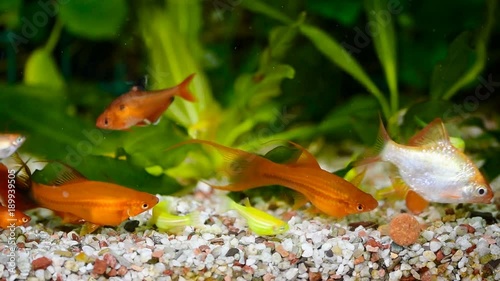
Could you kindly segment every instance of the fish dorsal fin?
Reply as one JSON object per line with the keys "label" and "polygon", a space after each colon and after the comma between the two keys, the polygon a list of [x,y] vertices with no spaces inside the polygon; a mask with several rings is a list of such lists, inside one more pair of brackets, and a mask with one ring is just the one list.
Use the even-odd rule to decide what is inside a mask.
{"label": "fish dorsal fin", "polygon": [[294,161],[290,163],[288,163],[289,165],[306,167],[315,168],[320,168],[320,166],[315,157],[303,147],[298,144],[291,141],[287,141],[296,148],[300,150],[301,152],[300,156]]}
{"label": "fish dorsal fin", "polygon": [[415,146],[434,146],[446,144],[450,144],[449,138],[441,118],[437,118],[416,134],[408,141],[408,145]]}
{"label": "fish dorsal fin", "polygon": [[59,166],[60,164],[60,172],[56,178],[48,183],[48,185],[62,186],[64,185],[81,182],[88,181],[88,179],[80,173],[73,168],[63,163],[55,161]]}
{"label": "fish dorsal fin", "polygon": [[26,189],[26,190],[31,188],[32,181],[31,180],[31,172],[27,164],[30,160],[29,158],[27,161],[23,161],[19,154],[16,152],[9,157],[5,159],[6,161],[7,166],[14,166],[16,171],[15,173],[16,179],[16,187],[18,187],[22,189]]}

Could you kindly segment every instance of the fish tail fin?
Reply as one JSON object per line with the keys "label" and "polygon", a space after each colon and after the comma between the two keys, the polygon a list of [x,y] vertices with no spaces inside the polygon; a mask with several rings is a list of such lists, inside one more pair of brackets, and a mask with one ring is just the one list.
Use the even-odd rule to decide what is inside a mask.
{"label": "fish tail fin", "polygon": [[194,95],[190,92],[189,87],[190,84],[192,79],[194,78],[195,73],[189,75],[185,80],[178,85],[178,93],[177,95],[186,100],[189,101],[193,102],[197,100],[196,99]]}
{"label": "fish tail fin", "polygon": [[214,175],[215,181],[206,181],[207,184],[217,189],[232,191],[242,191],[270,184],[261,174],[259,171],[268,163],[266,159],[255,154],[228,147],[206,140],[189,140],[173,146],[176,147],[185,144],[191,144],[195,143],[208,146],[216,150],[221,157],[221,162],[216,164],[221,168],[218,168]]}
{"label": "fish tail fin", "polygon": [[204,226],[204,220],[201,215],[201,212],[196,210],[188,214],[190,223],[190,225],[196,228],[200,228],[200,227]]}
{"label": "fish tail fin", "polygon": [[392,141],[386,129],[380,116],[379,117],[379,131],[375,143],[372,148],[368,150],[363,159],[356,160],[353,164],[355,166],[361,166],[380,161],[381,159],[381,153],[388,143]]}

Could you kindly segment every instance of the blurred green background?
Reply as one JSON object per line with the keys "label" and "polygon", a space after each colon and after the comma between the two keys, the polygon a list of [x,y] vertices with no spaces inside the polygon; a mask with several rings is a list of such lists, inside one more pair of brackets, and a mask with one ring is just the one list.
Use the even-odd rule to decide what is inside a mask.
{"label": "blurred green background", "polygon": [[[93,179],[111,181],[146,191],[168,194],[181,190],[182,186],[209,173],[211,166],[206,154],[195,146],[164,151],[178,142],[191,138],[209,139],[225,145],[251,150],[271,140],[293,140],[305,144],[319,144],[318,155],[334,149],[334,156],[352,153],[348,148],[355,145],[370,146],[376,135],[380,114],[396,141],[403,142],[437,116],[446,120],[451,135],[465,139],[467,152],[482,163],[482,168],[489,180],[497,176],[500,158],[499,137],[500,74],[498,70],[500,25],[494,18],[500,12],[496,1],[452,0],[444,1],[278,0],[189,0],[137,1],[112,0],[52,1],[3,0],[0,4],[0,132],[22,132],[28,139],[20,150],[45,159],[61,160]],[[95,129],[95,120],[112,100],[136,85],[149,89],[167,88],[176,85],[191,73],[197,73],[191,88],[197,99],[196,104],[177,99],[165,114],[160,124],[121,132]],[[193,161],[183,162],[186,156]]]}

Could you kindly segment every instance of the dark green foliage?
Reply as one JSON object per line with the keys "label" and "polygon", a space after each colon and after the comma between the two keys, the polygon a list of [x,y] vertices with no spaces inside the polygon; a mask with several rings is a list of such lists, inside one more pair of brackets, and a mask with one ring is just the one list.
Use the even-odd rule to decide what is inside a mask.
{"label": "dark green foliage", "polygon": [[[482,116],[498,124],[497,108],[500,74],[491,71],[498,62],[499,25],[493,21],[498,13],[497,1],[399,1],[391,0],[231,1],[174,0],[152,1],[97,0],[50,2],[52,6],[41,6],[38,1],[8,1],[0,3],[1,47],[1,70],[11,80],[22,74],[16,85],[0,85],[0,125],[3,131],[19,131],[28,137],[21,150],[43,159],[63,161],[93,179],[112,181],[150,192],[171,193],[181,188],[173,178],[199,179],[213,169],[210,156],[198,146],[169,148],[182,141],[192,138],[209,139],[225,145],[252,151],[273,140],[294,140],[302,143],[324,138],[331,145],[348,139],[370,145],[377,133],[378,116],[382,116],[392,137],[404,142],[425,124],[439,117],[450,123],[450,135],[460,137],[467,126],[477,126],[484,131],[474,138],[465,137],[467,151],[486,161],[484,170],[490,179],[498,175],[495,159],[500,158],[500,152],[490,149],[499,138],[498,133],[472,117]],[[192,73],[197,73],[190,88],[198,100],[194,104],[177,98],[158,125],[118,132],[95,129],[95,119],[113,99],[137,84],[149,89],[171,88]],[[285,161],[291,152],[281,146],[266,155],[277,162]],[[34,25],[33,34],[25,33],[37,14],[45,13],[46,23]]]}

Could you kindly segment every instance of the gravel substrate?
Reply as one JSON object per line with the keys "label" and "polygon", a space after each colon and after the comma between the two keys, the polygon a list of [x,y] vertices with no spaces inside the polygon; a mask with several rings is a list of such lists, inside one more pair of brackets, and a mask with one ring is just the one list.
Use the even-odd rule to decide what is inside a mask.
{"label": "gravel substrate", "polygon": [[[94,234],[81,237],[67,226],[61,226],[56,222],[50,222],[51,228],[42,225],[47,223],[42,211],[36,211],[30,226],[16,228],[15,273],[11,273],[13,265],[9,264],[8,229],[0,234],[1,245],[0,270],[3,280],[118,280],[500,280],[498,265],[500,258],[500,224],[477,217],[468,208],[492,214],[494,220],[497,214],[496,205],[458,206],[435,204],[416,218],[425,226],[416,243],[406,247],[395,244],[389,236],[381,234],[377,226],[388,224],[391,218],[405,209],[403,203],[385,204],[372,212],[348,217],[340,221],[311,214],[302,210],[294,212],[289,206],[279,204],[272,214],[289,221],[290,229],[287,233],[273,237],[256,236],[247,229],[246,222],[233,211],[220,212],[215,206],[220,206],[223,192],[207,193],[198,190],[193,194],[174,199],[178,213],[184,213],[197,209],[206,220],[204,227],[197,229],[188,227],[176,235],[162,233],[147,225],[150,213],[145,213],[135,218],[140,224],[132,234],[125,229],[133,230],[136,223],[129,221],[116,228],[101,228]],[[269,205],[264,202],[257,202],[256,207],[266,210]]]}

